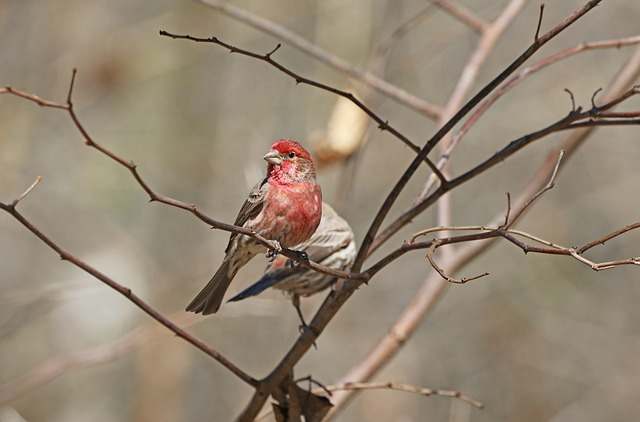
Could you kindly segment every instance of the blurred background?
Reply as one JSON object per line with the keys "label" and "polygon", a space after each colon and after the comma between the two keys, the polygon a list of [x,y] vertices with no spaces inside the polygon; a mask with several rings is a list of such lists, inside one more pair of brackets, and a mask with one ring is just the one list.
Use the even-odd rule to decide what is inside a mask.
{"label": "blurred background", "polygon": [[[0,83],[64,103],[73,67],[78,69],[73,101],[80,119],[95,141],[135,164],[155,192],[196,205],[210,217],[231,223],[250,188],[266,171],[262,157],[275,139],[289,137],[310,147],[327,133],[337,96],[300,84],[264,63],[230,53],[219,46],[159,37],[159,30],[216,38],[262,54],[272,50],[280,41],[195,1],[157,1],[1,0],[0,5]],[[636,267],[619,268],[598,273],[569,258],[529,254],[500,241],[457,275],[470,276],[487,271],[492,275],[465,285],[452,287],[398,355],[375,379],[460,391],[486,405],[481,411],[457,400],[383,390],[363,392],[339,417],[345,421],[382,420],[407,421],[630,420],[640,413],[640,273]],[[232,420],[248,402],[252,390],[213,360],[160,327],[125,298],[61,259],[6,213],[0,221],[0,421],[178,421]],[[3,94],[0,99],[0,201],[11,202],[40,175],[43,181],[18,205],[21,212],[62,247],[129,288],[162,313],[189,325],[189,330],[257,379],[267,375],[298,336],[298,319],[289,301],[278,291],[224,306],[216,316],[189,318],[182,310],[214,273],[222,259],[229,233],[214,231],[185,211],[150,202],[125,168],[86,146],[66,113]],[[466,26],[426,1],[245,1],[232,3],[281,25],[361,69],[369,69],[414,95],[440,106],[447,100],[479,36]],[[580,245],[638,220],[640,147],[637,127],[600,128],[571,160],[555,184],[517,227],[564,246]],[[545,69],[503,97],[469,133],[452,158],[453,173],[461,173],[517,137],[545,126],[570,112],[571,102],[564,88],[572,90],[578,104],[588,107],[593,92],[607,85],[635,47],[586,52]],[[296,376],[310,375],[324,384],[335,383],[372,348],[410,301],[431,269],[422,251],[398,259],[352,297],[297,368]],[[372,126],[364,149],[354,159],[327,164],[318,171],[324,195],[352,225],[359,241],[394,183],[414,156],[409,148]],[[481,225],[505,210],[505,192],[517,195],[548,152],[566,135],[561,133],[538,142],[452,193],[454,225]],[[361,91],[374,111],[421,146],[437,129],[435,121],[377,94],[285,43],[273,57],[298,74],[338,88]],[[638,35],[640,8],[636,0],[605,2],[543,49],[533,61],[582,42]],[[540,4],[530,1],[506,32],[481,72],[473,93],[505,68],[533,40]],[[590,252],[596,262],[637,256],[640,234],[632,232]],[[66,357],[74,364],[47,383],[16,390],[23,374]],[[548,1],[541,30],[548,30],[584,2]],[[397,248],[411,233],[435,225],[434,212],[428,210],[374,255]],[[258,279],[267,261],[260,256],[242,270],[228,291],[229,297]],[[388,50],[384,67],[373,65],[380,45],[398,28],[420,14],[418,22]],[[494,19],[507,1],[459,1],[483,19]],[[407,209],[429,174],[421,169],[390,214]],[[303,300],[303,312],[311,317],[326,294]],[[624,109],[639,109],[640,101],[634,99]]]}

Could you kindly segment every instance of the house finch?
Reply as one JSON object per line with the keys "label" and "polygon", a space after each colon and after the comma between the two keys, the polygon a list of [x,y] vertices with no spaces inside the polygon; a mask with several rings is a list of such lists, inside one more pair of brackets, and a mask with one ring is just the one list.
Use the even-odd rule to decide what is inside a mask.
{"label": "house finch", "polygon": [[[356,256],[356,249],[353,232],[348,223],[343,219],[327,204],[322,203],[322,219],[315,233],[306,241],[293,247],[297,250],[307,253],[309,260],[328,267],[339,270],[345,270],[351,267]],[[273,287],[284,291],[292,297],[293,303],[304,325],[306,325],[299,308],[299,296],[305,297],[320,292],[337,281],[335,277],[312,270],[304,266],[296,264],[290,259],[281,255],[274,259],[267,268],[263,277],[255,283],[229,300],[236,301],[257,295],[269,287]]]}
{"label": "house finch", "polygon": [[[276,241],[280,248],[289,248],[309,239],[320,223],[322,212],[322,200],[321,189],[316,180],[315,167],[309,154],[300,144],[293,140],[281,139],[274,143],[269,152],[263,157],[268,163],[267,176],[253,188],[235,220],[235,225],[251,229],[265,238]],[[205,315],[217,312],[229,285],[238,270],[256,255],[269,251],[266,247],[247,236],[231,233],[224,260],[216,273],[205,287],[188,306],[186,310]]]}

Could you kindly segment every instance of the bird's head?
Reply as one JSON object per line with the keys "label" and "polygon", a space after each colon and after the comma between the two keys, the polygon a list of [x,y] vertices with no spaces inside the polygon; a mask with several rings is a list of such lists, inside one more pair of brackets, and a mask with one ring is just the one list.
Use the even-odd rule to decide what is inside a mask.
{"label": "bird's head", "polygon": [[309,153],[297,141],[286,139],[280,139],[274,143],[268,153],[264,155],[263,159],[269,163],[268,170],[268,175],[282,177],[283,181],[288,180],[294,181],[315,178],[315,167]]}

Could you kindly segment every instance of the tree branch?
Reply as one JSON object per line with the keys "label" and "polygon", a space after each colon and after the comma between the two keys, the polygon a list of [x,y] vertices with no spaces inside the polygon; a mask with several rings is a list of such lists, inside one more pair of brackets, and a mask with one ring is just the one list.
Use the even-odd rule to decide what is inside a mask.
{"label": "tree branch", "polygon": [[246,383],[255,387],[259,382],[248,375],[216,350],[206,344],[175,324],[136,295],[128,288],[120,284],[83,261],[64,249],[48,237],[29,221],[12,205],[0,202],[0,209],[8,213],[12,216],[59,255],[62,260],[66,260],[102,282],[122,295],[147,314],[181,338],[194,346],[220,363],[231,372]]}
{"label": "tree branch", "polygon": [[438,119],[441,110],[436,106],[425,101],[391,84],[369,72],[355,68],[348,62],[324,50],[289,30],[271,21],[234,6],[218,0],[200,0],[205,4],[237,20],[279,39],[338,71],[364,83],[384,95],[432,119]]}
{"label": "tree branch", "polygon": [[[388,131],[416,153],[420,152],[420,148],[412,142],[404,135],[390,125],[365,105],[352,94],[301,76],[292,71],[272,58],[272,54],[277,50],[279,46],[270,52],[265,54],[260,54],[239,48],[231,45],[220,40],[216,37],[202,38],[195,37],[188,35],[182,35],[174,34],[161,30],[159,35],[177,39],[183,39],[198,42],[212,43],[223,47],[227,49],[232,53],[236,53],[266,62],[267,63],[295,80],[297,84],[306,84],[332,93],[345,98],[352,102],[378,124],[378,128],[383,131]],[[446,179],[433,163],[425,156],[424,161],[443,183]]]}

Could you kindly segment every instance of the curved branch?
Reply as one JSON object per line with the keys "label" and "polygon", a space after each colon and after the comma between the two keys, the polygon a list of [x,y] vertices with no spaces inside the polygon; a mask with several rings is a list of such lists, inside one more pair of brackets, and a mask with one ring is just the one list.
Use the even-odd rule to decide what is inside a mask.
{"label": "curved branch", "polygon": [[331,54],[289,30],[271,21],[229,4],[216,0],[199,0],[202,2],[231,17],[282,40],[301,51],[317,59],[323,63],[342,73],[367,85],[390,98],[434,120],[440,116],[440,109],[436,106],[425,101],[379,78],[373,74],[356,68],[343,59]]}
{"label": "curved branch", "polygon": [[[420,148],[412,142],[404,135],[390,125],[365,105],[352,94],[301,76],[292,71],[272,58],[272,54],[279,48],[279,44],[275,49],[268,53],[264,54],[260,54],[239,48],[224,42],[216,37],[203,38],[195,37],[188,35],[180,35],[161,30],[159,35],[177,39],[184,39],[196,42],[201,42],[217,44],[227,49],[232,53],[236,53],[263,61],[276,68],[283,73],[294,79],[296,83],[310,85],[348,99],[365,113],[378,124],[378,128],[383,131],[388,131],[416,153],[420,152]],[[446,181],[439,169],[426,157],[423,157],[425,162],[441,181]]]}
{"label": "curved branch", "polygon": [[0,203],[0,209],[8,213],[57,253],[62,260],[66,260],[107,285],[125,297],[144,312],[163,325],[176,335],[194,346],[220,363],[231,372],[246,383],[254,387],[258,385],[258,381],[247,374],[216,350],[206,344],[171,321],[151,306],[145,302],[128,288],[120,284],[64,249],[47,236],[29,221],[10,204]]}

